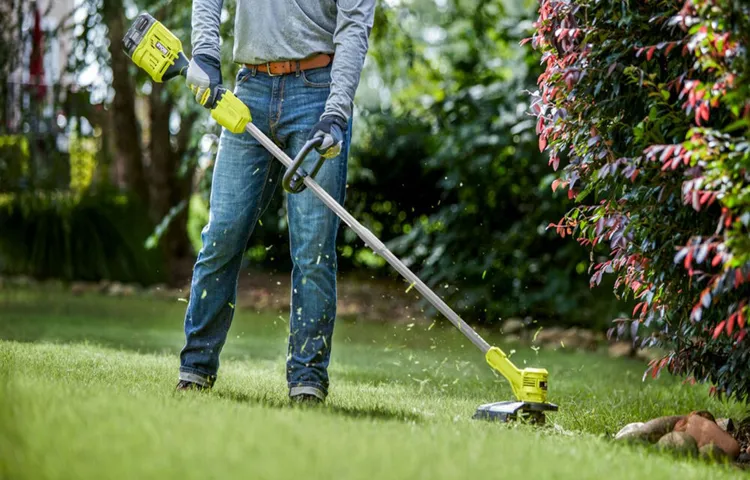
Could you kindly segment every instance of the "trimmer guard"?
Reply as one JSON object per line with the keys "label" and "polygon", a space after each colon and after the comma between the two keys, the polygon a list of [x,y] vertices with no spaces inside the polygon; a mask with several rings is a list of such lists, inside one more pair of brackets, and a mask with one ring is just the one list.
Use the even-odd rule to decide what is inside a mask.
{"label": "trimmer guard", "polygon": [[559,406],[549,403],[524,402],[518,401],[505,401],[480,405],[472,418],[477,419],[504,422],[516,420],[528,421],[535,424],[545,424],[545,411],[557,411]]}

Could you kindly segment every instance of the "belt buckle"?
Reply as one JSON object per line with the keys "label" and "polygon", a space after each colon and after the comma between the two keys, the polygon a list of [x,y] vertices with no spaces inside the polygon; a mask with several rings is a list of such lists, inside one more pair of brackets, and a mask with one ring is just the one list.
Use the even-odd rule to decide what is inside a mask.
{"label": "belt buckle", "polygon": [[273,74],[271,70],[270,62],[266,62],[266,72],[270,77],[274,77],[284,75],[282,74]]}

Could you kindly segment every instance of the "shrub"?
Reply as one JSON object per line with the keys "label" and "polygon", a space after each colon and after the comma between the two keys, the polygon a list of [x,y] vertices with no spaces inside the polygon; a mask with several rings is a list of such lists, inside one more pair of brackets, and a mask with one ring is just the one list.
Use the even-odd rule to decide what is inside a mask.
{"label": "shrub", "polygon": [[41,279],[52,278],[67,280],[95,280],[106,279],[147,284],[162,280],[165,271],[159,267],[161,260],[156,252],[145,250],[144,242],[150,231],[150,226],[144,212],[125,197],[109,193],[87,194],[81,197],[67,193],[54,193],[30,192],[5,196],[0,206],[0,273],[12,275],[25,274]]}
{"label": "shrub", "polygon": [[[394,95],[394,112],[417,118],[429,127],[429,134],[406,160],[422,168],[418,183],[411,178],[391,182],[400,189],[405,184],[409,193],[418,191],[430,200],[428,207],[392,245],[423,279],[470,321],[493,322],[504,317],[529,315],[542,322],[580,324],[600,328],[608,325],[600,320],[616,314],[609,309],[613,302],[601,303],[588,288],[585,276],[586,252],[544,229],[566,212],[566,205],[548,188],[552,178],[543,155],[537,150],[533,119],[528,116],[524,91],[532,86],[540,70],[536,56],[517,45],[533,11],[516,2],[512,13],[493,0],[447,1],[435,8],[421,10],[417,4],[408,2],[380,11],[392,20],[376,31],[375,56],[382,70],[396,75],[390,83],[401,88]],[[410,210],[407,197],[397,204],[400,210]]]}
{"label": "shrub", "polygon": [[533,109],[538,118],[539,149],[548,150],[552,167],[565,164],[551,188],[564,188],[577,205],[554,227],[561,236],[574,236],[579,243],[592,249],[591,284],[598,285],[604,274],[614,273],[616,292],[637,302],[631,318],[618,320],[618,333],[629,331],[640,344],[670,346],[671,354],[650,364],[650,373],[656,376],[662,369],[713,385],[711,392],[746,400],[750,394],[750,349],[746,337],[747,301],[750,296],[750,144],[748,140],[750,121],[748,50],[750,43],[750,9],[739,0],[705,0],[633,2],[606,2],[579,0],[543,0],[540,5],[532,46],[541,50],[545,71],[539,76]]}
{"label": "shrub", "polygon": [[17,191],[24,187],[27,182],[26,178],[29,170],[29,148],[28,139],[21,135],[0,135],[0,191]]}

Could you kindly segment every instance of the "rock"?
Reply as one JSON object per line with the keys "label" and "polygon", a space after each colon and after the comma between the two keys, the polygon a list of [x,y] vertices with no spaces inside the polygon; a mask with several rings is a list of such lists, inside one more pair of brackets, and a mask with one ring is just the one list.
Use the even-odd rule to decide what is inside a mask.
{"label": "rock", "polygon": [[740,447],[737,441],[728,433],[723,430],[714,422],[707,418],[698,414],[691,414],[687,418],[675,425],[674,430],[678,432],[685,432],[692,436],[697,442],[699,448],[712,443],[716,445],[720,448],[732,459],[737,458],[740,452]]}
{"label": "rock", "polygon": [[108,284],[106,288],[106,293],[111,296],[118,296],[122,295],[122,292],[124,288],[123,284],[115,281]]}
{"label": "rock", "polygon": [[716,423],[715,417],[708,411],[703,410],[701,411],[694,411],[689,414],[692,415],[698,415],[711,421],[715,423]]}
{"label": "rock", "polygon": [[620,358],[633,355],[634,351],[632,344],[629,342],[616,342],[610,345],[608,349],[609,356],[616,358]]}
{"label": "rock", "polygon": [[579,334],[579,329],[575,328],[569,328],[562,332],[558,343],[560,347],[561,347],[573,350],[581,349],[584,346],[585,340],[583,340]]}
{"label": "rock", "polygon": [[733,433],[735,431],[735,427],[734,423],[731,418],[718,418],[720,419],[716,419],[716,421],[717,425],[725,431],[729,433]]}
{"label": "rock", "polygon": [[635,353],[635,357],[646,362],[649,362],[658,358],[662,358],[662,353],[655,349],[648,348],[638,349]]}
{"label": "rock", "polygon": [[503,340],[508,343],[520,343],[522,338],[518,335],[514,334],[509,334],[511,335],[505,335],[503,336]]}
{"label": "rock", "polygon": [[750,453],[741,453],[736,460],[737,463],[750,463]]}
{"label": "rock", "polygon": [[705,459],[720,462],[726,462],[729,458],[726,452],[716,445],[712,443],[703,446],[699,450],[700,456]]}
{"label": "rock", "polygon": [[86,282],[73,282],[70,287],[71,294],[76,295],[82,295],[88,293],[93,292],[97,290],[97,285]]}
{"label": "rock", "polygon": [[135,285],[131,284],[126,284],[122,286],[120,293],[121,296],[134,296],[138,291],[139,287]]}
{"label": "rock", "polygon": [[625,440],[638,439],[641,434],[642,428],[645,424],[642,422],[634,422],[636,423],[631,423],[625,426],[615,435],[614,440]]}
{"label": "rock", "polygon": [[517,334],[524,330],[525,326],[522,320],[518,318],[509,318],[504,321],[501,328],[502,328],[503,333],[507,335],[512,334]]}
{"label": "rock", "polygon": [[577,328],[574,327],[566,330],[562,335],[561,341],[563,342],[566,348],[579,349],[583,349],[593,351],[598,348],[598,342],[594,333],[589,330]]}
{"label": "rock", "polygon": [[112,283],[108,280],[101,280],[98,285],[98,289],[100,293],[108,293],[108,291]]}
{"label": "rock", "polygon": [[685,418],[685,416],[665,416],[663,417],[659,417],[646,422],[642,428],[643,433],[646,439],[651,443],[658,441],[663,436],[672,431],[677,423],[681,420]]}
{"label": "rock", "polygon": [[695,439],[690,435],[684,432],[669,432],[660,438],[657,443],[658,447],[663,449],[667,449],[679,454],[692,456],[698,454],[699,450]]}
{"label": "rock", "polygon": [[549,328],[543,328],[535,334],[535,338],[532,339],[534,344],[545,346],[560,347],[560,342],[564,333],[564,329],[557,327],[551,327]]}
{"label": "rock", "polygon": [[600,343],[600,339],[598,335],[594,332],[590,330],[583,329],[579,329],[578,334],[582,344],[583,348],[588,349],[586,350],[594,351],[598,349]]}

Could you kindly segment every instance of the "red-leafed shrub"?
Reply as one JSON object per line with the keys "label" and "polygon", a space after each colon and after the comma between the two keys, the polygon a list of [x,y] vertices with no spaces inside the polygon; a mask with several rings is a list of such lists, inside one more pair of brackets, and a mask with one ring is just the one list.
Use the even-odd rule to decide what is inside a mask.
{"label": "red-leafed shrub", "polygon": [[532,43],[541,53],[545,71],[540,75],[534,105],[540,149],[549,151],[552,167],[564,164],[552,188],[565,188],[576,205],[555,227],[562,236],[574,236],[579,243],[592,249],[591,284],[597,285],[606,272],[616,275],[616,293],[638,300],[631,319],[619,319],[618,332],[630,331],[639,344],[668,346],[672,353],[649,366],[654,377],[663,369],[712,385],[712,392],[746,400],[750,394],[750,339],[746,338],[750,295],[750,74],[747,57],[750,44],[750,9],[744,2],[728,0],[668,0],[641,2],[608,2],[588,0],[542,0]]}

